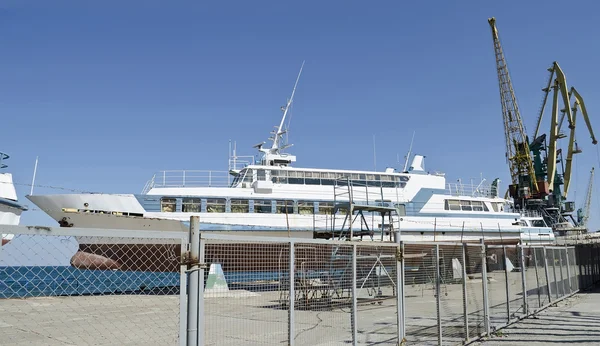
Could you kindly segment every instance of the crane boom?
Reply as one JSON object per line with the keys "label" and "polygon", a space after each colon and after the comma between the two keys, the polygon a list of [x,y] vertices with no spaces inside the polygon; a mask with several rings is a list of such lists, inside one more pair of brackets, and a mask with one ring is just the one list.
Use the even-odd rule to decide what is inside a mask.
{"label": "crane boom", "polygon": [[572,124],[569,141],[568,151],[564,173],[564,190],[563,194],[566,199],[569,189],[571,180],[572,168],[573,155],[577,153],[582,152],[575,146],[575,132],[577,112],[579,108],[587,126],[589,132],[592,139],[592,142],[595,146],[598,142],[595,137],[587,112],[583,99],[575,88],[572,86],[568,97],[574,96],[575,98],[574,104],[572,108]]}
{"label": "crane boom", "polygon": [[587,223],[589,219],[592,196],[593,181],[594,175],[594,168],[592,167],[590,174],[590,179],[588,185],[585,202],[583,208],[578,210],[578,222],[580,227],[587,227]]}
{"label": "crane boom", "polygon": [[581,108],[581,112],[583,116],[592,139],[592,142],[595,146],[598,142],[595,137],[588,115],[583,99],[574,87],[571,87],[570,93],[568,94],[576,96],[575,97],[575,107],[578,106]]}
{"label": "crane boom", "polygon": [[539,191],[534,169],[527,136],[525,130],[521,117],[510,77],[506,61],[499,38],[494,17],[488,19],[492,32],[499,86],[500,95],[504,124],[506,147],[506,157],[509,164],[510,171],[513,184],[518,185],[522,176],[528,175],[533,193],[538,193]]}

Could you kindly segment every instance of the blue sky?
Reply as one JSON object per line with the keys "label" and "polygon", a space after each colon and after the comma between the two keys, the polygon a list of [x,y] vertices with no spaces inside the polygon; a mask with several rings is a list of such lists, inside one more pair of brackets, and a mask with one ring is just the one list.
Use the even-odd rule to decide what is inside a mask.
{"label": "blue sky", "polygon": [[[395,164],[398,153],[403,158],[415,130],[415,151],[426,156],[426,169],[446,172],[449,181],[500,177],[507,186],[509,179],[492,43],[487,17],[495,16],[523,117],[529,134],[533,132],[548,67],[556,59],[567,75],[569,84],[576,86],[585,99],[594,127],[600,136],[599,60],[597,15],[599,5],[589,0],[562,12],[565,2],[491,2],[311,1],[295,2],[273,1],[207,2],[107,1],[83,4],[75,1],[0,1],[0,44],[2,48],[0,98],[3,126],[1,150],[10,154],[9,168],[18,184],[30,184],[36,155],[40,158],[36,184],[78,190],[117,193],[139,193],[154,172],[165,169],[227,169],[228,140],[237,140],[239,154],[255,154],[251,146],[266,139],[279,117],[302,61],[306,61],[295,99],[289,137],[300,166],[363,169],[373,169],[373,139],[375,135],[378,170]],[[599,164],[598,149],[592,145],[581,120],[577,138],[584,152],[575,158],[574,185],[570,195],[580,203],[584,197],[590,168]],[[56,224],[41,211],[32,210],[22,217],[23,224]],[[35,193],[64,193],[62,189],[36,187]],[[22,202],[29,191],[29,186],[17,185]],[[600,209],[600,196],[594,195],[592,210]],[[593,211],[592,227],[599,228],[600,220]]]}

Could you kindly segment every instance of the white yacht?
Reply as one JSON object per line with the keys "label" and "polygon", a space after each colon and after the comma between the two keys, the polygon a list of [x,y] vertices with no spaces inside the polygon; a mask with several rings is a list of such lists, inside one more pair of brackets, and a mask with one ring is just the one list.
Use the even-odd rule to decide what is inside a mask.
{"label": "white yacht", "polygon": [[[19,223],[22,212],[27,210],[27,207],[19,203],[18,200],[16,190],[13,181],[12,174],[7,172],[0,172],[0,225],[18,225]],[[0,152],[0,169],[4,169],[8,167],[4,162],[9,159],[9,155]]]}
{"label": "white yacht", "polygon": [[[360,237],[364,240],[390,240],[392,234],[399,234],[401,241],[465,241],[518,239],[522,237],[521,215],[508,211],[508,201],[498,196],[498,179],[489,186],[457,183],[448,184],[443,173],[428,173],[424,165],[424,156],[414,154],[410,167],[406,163],[403,169],[388,168],[384,171],[367,171],[295,167],[296,157],[288,152],[287,138],[284,124],[294,96],[298,78],[294,90],[283,111],[282,119],[270,138],[272,144],[267,148],[264,142],[255,146],[259,153],[258,157],[238,157],[234,148],[228,171],[165,171],[155,174],[146,184],[141,194],[119,194],[87,193],[26,196],[36,205],[64,227],[132,229],[181,230],[192,215],[200,215],[201,231],[241,234],[319,238],[337,237],[341,238]],[[527,230],[527,237],[541,238],[530,233],[547,231],[535,228]],[[554,237],[549,228],[549,239]]]}

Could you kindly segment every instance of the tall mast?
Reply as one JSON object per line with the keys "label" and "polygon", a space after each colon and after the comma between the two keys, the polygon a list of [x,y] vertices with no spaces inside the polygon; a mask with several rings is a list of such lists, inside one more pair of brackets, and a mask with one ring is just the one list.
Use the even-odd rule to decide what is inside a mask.
{"label": "tall mast", "polygon": [[292,104],[297,85],[302,72],[305,61],[303,61],[294,86],[291,96],[286,105],[284,109],[283,115],[279,126],[273,138],[273,144],[271,148],[271,152],[275,152],[276,150],[280,149],[280,144],[279,142],[282,136],[285,132],[283,129],[284,123],[288,112]]}
{"label": "tall mast", "polygon": [[415,131],[413,131],[413,135],[411,141],[408,152],[405,159],[405,163],[404,165],[403,172],[406,172],[407,170],[408,162],[410,158],[411,153],[414,139],[415,133]]}

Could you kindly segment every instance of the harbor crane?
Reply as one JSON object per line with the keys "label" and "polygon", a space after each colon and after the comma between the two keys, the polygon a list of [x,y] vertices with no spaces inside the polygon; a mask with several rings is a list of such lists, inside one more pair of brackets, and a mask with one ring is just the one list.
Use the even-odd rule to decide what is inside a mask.
{"label": "harbor crane", "polygon": [[[534,159],[534,168],[539,178],[545,179],[545,186],[549,187],[547,198],[540,205],[545,207],[544,213],[549,224],[553,226],[558,232],[580,231],[579,222],[574,219],[571,213],[575,211],[575,203],[567,201],[572,179],[572,167],[574,155],[583,152],[576,142],[576,125],[577,117],[579,110],[585,121],[594,146],[598,143],[592,128],[583,98],[573,86],[569,89],[564,73],[556,61],[549,69],[550,74],[547,86],[543,89],[544,95],[537,122],[534,142],[531,146]],[[548,143],[545,143],[546,135],[538,136],[546,104],[551,90],[553,90],[552,108]],[[568,122],[569,136],[566,159],[562,168],[562,174],[559,174],[557,164],[563,164],[563,153],[558,147],[558,140],[568,137],[560,132],[566,117]],[[541,159],[541,151],[546,151],[546,159]],[[559,95],[564,107],[559,107]],[[574,98],[574,102],[571,106],[571,98]]]}
{"label": "harbor crane", "polygon": [[509,194],[516,200],[524,200],[532,197],[532,194],[539,194],[539,189],[530,151],[528,137],[527,137],[512,84],[506,60],[499,38],[496,22],[494,17],[487,19],[491,27],[499,85],[500,96],[504,125],[506,152],[506,157],[510,170],[512,183],[509,187]]}
{"label": "harbor crane", "polygon": [[[511,173],[512,183],[509,187],[509,195],[513,198],[515,210],[533,210],[539,212],[553,229],[560,232],[569,230],[578,224],[570,213],[574,211],[574,202],[566,202],[571,182],[573,155],[582,152],[575,139],[576,119],[579,110],[585,121],[594,145],[597,143],[583,99],[574,87],[568,88],[565,74],[555,60],[549,70],[550,74],[547,85],[543,90],[544,96],[532,142],[530,143],[526,134],[516,101],[506,62],[499,39],[494,17],[487,19],[491,27],[498,75],[506,141],[506,154]],[[549,134],[539,134],[545,107],[551,90],[553,92]],[[567,118],[570,133],[566,161],[563,167],[562,150],[558,148],[558,140],[567,137],[560,131],[565,118]],[[574,103],[571,107],[571,97],[575,97]],[[562,167],[562,173],[557,169]]]}
{"label": "harbor crane", "polygon": [[588,184],[586,196],[583,207],[577,210],[577,215],[578,227],[587,230],[587,223],[589,219],[592,195],[593,184],[594,174],[594,168],[592,167],[590,174],[590,178]]}

